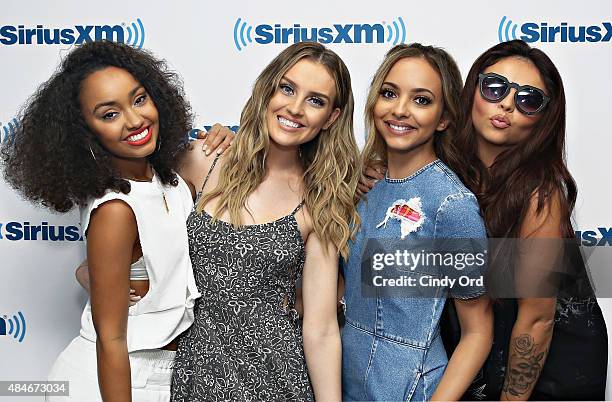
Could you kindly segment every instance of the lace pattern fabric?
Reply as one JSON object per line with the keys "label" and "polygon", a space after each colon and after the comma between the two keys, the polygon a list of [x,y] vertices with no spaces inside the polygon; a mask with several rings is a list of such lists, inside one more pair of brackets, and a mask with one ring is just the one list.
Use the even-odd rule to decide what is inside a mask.
{"label": "lace pattern fabric", "polygon": [[212,219],[207,213],[192,212],[187,222],[191,256],[197,286],[202,295],[195,307],[195,322],[180,340],[176,358],[172,384],[172,401],[255,400],[314,400],[305,363],[301,328],[295,308],[295,284],[302,272],[305,256],[304,246],[295,215],[301,204],[290,214],[267,224],[249,225],[236,229],[229,223]]}

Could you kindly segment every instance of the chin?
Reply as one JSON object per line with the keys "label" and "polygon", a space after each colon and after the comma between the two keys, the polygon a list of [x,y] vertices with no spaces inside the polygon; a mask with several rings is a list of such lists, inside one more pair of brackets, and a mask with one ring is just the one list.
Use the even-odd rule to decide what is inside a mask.
{"label": "chin", "polygon": [[286,147],[290,147],[299,145],[299,143],[296,138],[291,138],[287,135],[280,134],[276,134],[272,135],[271,133],[270,137],[270,141],[279,146]]}
{"label": "chin", "polygon": [[410,138],[406,137],[384,137],[385,142],[390,150],[405,152],[410,150],[419,144],[418,143],[414,137]]}
{"label": "chin", "polygon": [[481,135],[482,139],[487,142],[493,145],[503,147],[513,145],[509,139],[507,133],[495,130],[488,129],[483,131]]}

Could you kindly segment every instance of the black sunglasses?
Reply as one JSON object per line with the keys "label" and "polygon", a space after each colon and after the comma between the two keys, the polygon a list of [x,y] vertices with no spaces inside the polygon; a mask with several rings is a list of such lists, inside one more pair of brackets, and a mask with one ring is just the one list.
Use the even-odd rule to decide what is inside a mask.
{"label": "black sunglasses", "polygon": [[526,115],[533,115],[542,111],[550,99],[541,89],[528,85],[521,85],[509,81],[506,77],[493,73],[479,73],[479,88],[481,96],[487,101],[492,102],[499,102],[509,94],[511,88],[517,89],[514,96],[514,102],[517,109],[522,113]]}

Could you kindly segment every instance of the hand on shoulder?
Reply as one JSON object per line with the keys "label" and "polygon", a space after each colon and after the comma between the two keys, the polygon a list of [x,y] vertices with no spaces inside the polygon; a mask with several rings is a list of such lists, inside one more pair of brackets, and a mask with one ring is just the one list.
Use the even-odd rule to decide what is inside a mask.
{"label": "hand on shoulder", "polygon": [[179,175],[186,181],[192,190],[196,189],[198,191],[204,178],[210,169],[215,159],[219,156],[219,160],[224,158],[213,151],[207,155],[204,146],[206,144],[206,140],[202,139],[197,139],[189,144],[188,152],[187,150],[178,171]]}

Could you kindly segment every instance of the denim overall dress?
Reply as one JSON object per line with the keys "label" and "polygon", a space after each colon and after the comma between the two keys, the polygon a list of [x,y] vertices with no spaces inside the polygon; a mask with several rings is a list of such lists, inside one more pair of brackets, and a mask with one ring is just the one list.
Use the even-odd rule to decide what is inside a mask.
{"label": "denim overall dress", "polygon": [[[405,179],[385,179],[378,182],[357,207],[362,220],[360,229],[350,247],[349,259],[341,264],[345,281],[345,325],[342,331],[342,375],[343,401],[390,400],[413,401],[430,400],[444,372],[448,360],[439,332],[439,322],[447,297],[463,299],[477,297],[484,293],[484,287],[477,285],[461,287],[440,287],[434,297],[393,297],[382,295],[364,295],[362,287],[362,259],[367,258],[364,252],[365,245],[373,238],[382,243],[421,239],[456,238],[487,239],[476,198],[444,163],[437,159]],[[475,278],[483,275],[484,267],[473,267],[461,273]]]}

